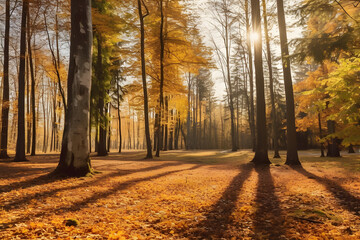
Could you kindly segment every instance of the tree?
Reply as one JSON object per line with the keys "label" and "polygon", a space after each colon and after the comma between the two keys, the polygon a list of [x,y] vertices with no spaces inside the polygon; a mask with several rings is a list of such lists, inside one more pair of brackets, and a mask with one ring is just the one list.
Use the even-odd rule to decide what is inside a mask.
{"label": "tree", "polygon": [[228,0],[223,0],[219,2],[215,1],[211,2],[214,10],[213,14],[216,21],[220,26],[217,28],[222,40],[225,50],[224,54],[221,49],[218,45],[215,40],[212,41],[217,55],[219,64],[220,64],[223,77],[226,88],[228,105],[230,110],[231,130],[232,147],[232,151],[237,151],[237,140],[235,125],[234,95],[233,85],[231,82],[231,65],[230,67],[231,47],[232,42],[231,31],[232,25],[234,22],[234,18],[233,14],[231,10],[231,5],[232,1]]}
{"label": "tree", "polygon": [[[152,159],[152,149],[150,135],[149,120],[148,111],[149,113],[148,102],[148,95],[147,88],[146,73],[145,52],[145,39],[144,22],[144,18],[149,14],[147,9],[146,6],[142,0],[138,0],[138,9],[140,22],[141,40],[141,62],[143,90],[144,96],[144,106],[145,128],[145,132],[147,148],[147,152],[146,159]],[[142,6],[143,4],[147,12],[144,15],[142,12]]]}
{"label": "tree", "polygon": [[260,5],[259,0],[251,0],[251,1],[253,32],[259,35],[258,39],[254,43],[255,72],[256,84],[256,127],[257,131],[256,140],[257,142],[254,159],[251,161],[257,164],[270,164],[268,157],[267,137],[265,104],[264,81],[263,71],[262,50],[261,28]]}
{"label": "tree", "polygon": [[[31,87],[31,92],[30,96],[31,100],[30,107],[31,105],[32,129],[32,136],[31,140],[32,144],[31,149],[31,156],[34,156],[36,153],[36,119],[35,98],[35,76],[33,60],[32,49],[31,44],[31,40],[33,32],[31,32],[30,16],[30,12],[28,8],[27,17],[28,18],[27,25],[27,40],[28,58],[30,71]],[[38,15],[37,13],[36,18]]]}
{"label": "tree", "polygon": [[160,149],[162,145],[162,137],[160,129],[161,124],[162,116],[161,112],[164,105],[163,89],[164,83],[164,52],[165,48],[164,33],[164,17],[163,4],[163,0],[160,0],[159,5],[160,3],[160,10],[159,8],[160,14],[160,36],[159,34],[160,42],[160,60],[159,58],[160,64],[160,81],[159,96],[159,100],[158,125],[156,130],[157,132],[157,140],[156,157],[160,157]]}
{"label": "tree", "polygon": [[15,162],[27,161],[25,154],[25,66],[26,44],[26,27],[27,15],[29,4],[28,0],[23,0],[21,24],[20,52],[20,63],[19,70],[18,85],[19,89],[18,98],[18,128],[16,148],[16,154],[14,160]]}
{"label": "tree", "polygon": [[248,2],[250,0],[245,0],[245,15],[247,39],[246,41],[248,53],[249,70],[249,76],[250,94],[249,105],[250,103],[249,114],[249,121],[251,134],[253,151],[255,151],[256,147],[255,123],[255,119],[254,100],[254,89],[253,84],[254,86],[253,79],[253,57],[251,43],[250,35],[251,35],[250,27]]}
{"label": "tree", "polygon": [[280,38],[283,71],[286,100],[286,111],[287,133],[287,156],[285,164],[290,165],[301,165],[298,157],[297,148],[297,142],[295,120],[295,111],[293,90],[289,54],[287,37],[285,17],[283,2],[283,0],[277,0],[278,19]]}
{"label": "tree", "polygon": [[4,48],[4,52],[3,75],[3,91],[2,108],[1,139],[1,145],[0,158],[9,158],[7,151],[8,145],[8,131],[9,109],[10,105],[9,98],[9,52],[10,30],[10,0],[6,0],[5,19],[5,25]]}
{"label": "tree", "polygon": [[71,0],[71,24],[70,53],[68,79],[68,100],[67,98],[68,107],[65,119],[65,127],[63,135],[63,139],[60,160],[55,173],[71,176],[82,176],[92,172],[89,154],[89,123],[90,93],[91,83],[92,61],[92,43],[93,39],[92,34],[91,0]]}
{"label": "tree", "polygon": [[266,44],[267,58],[268,67],[269,73],[269,83],[271,103],[271,110],[272,124],[273,130],[272,128],[274,147],[274,158],[280,158],[279,152],[278,135],[277,115],[276,110],[275,104],[274,87],[274,82],[272,61],[272,57],[270,45],[270,41],[268,29],[268,24],[266,6],[266,1],[262,0],[263,13],[264,25],[264,31]]}

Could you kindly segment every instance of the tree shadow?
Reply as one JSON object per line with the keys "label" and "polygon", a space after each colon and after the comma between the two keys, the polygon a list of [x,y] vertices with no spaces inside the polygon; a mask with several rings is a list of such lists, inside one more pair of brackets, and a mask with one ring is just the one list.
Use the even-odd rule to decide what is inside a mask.
{"label": "tree shadow", "polygon": [[[45,172],[49,172],[54,169],[56,168],[54,167],[35,167],[17,166],[1,166],[0,175],[1,173],[0,180],[6,180],[19,178],[23,177],[27,177],[33,175],[37,175],[42,174]],[[2,187],[0,187],[0,192],[2,191]]]}
{"label": "tree shadow", "polygon": [[254,239],[281,239],[281,235],[285,235],[286,231],[284,224],[284,217],[280,206],[280,202],[278,198],[275,194],[275,188],[273,179],[270,170],[270,166],[256,166],[255,169],[258,175],[258,179],[257,190],[255,201],[257,208],[253,218],[253,227],[255,235]]}
{"label": "tree shadow", "polygon": [[320,177],[314,174],[309,172],[299,165],[298,167],[292,167],[292,169],[305,176],[311,179],[313,179],[324,186],[336,199],[341,206],[352,213],[357,216],[360,216],[360,198],[357,197],[353,195],[336,182],[329,179]]}
{"label": "tree shadow", "polygon": [[60,214],[64,212],[76,212],[101,199],[107,198],[111,195],[115,194],[120,191],[128,188],[139,183],[154,180],[162,177],[181,172],[186,171],[190,171],[196,169],[200,167],[200,165],[197,165],[190,168],[170,171],[168,171],[151,176],[140,178],[138,178],[115,184],[112,188],[106,191],[93,193],[91,196],[82,200],[73,202],[69,205],[64,206],[56,208],[48,209],[44,211],[32,214],[31,213],[6,223],[0,223],[0,229],[6,229],[16,224],[25,222],[26,221],[37,218],[44,217],[48,216],[55,213]]}
{"label": "tree shadow", "polygon": [[[253,164],[249,163],[241,166],[241,172],[234,177],[228,186],[223,193],[219,200],[213,205],[211,207],[210,211],[205,215],[205,219],[197,224],[195,232],[190,233],[192,238],[195,236],[200,239],[213,239],[222,238],[228,227],[232,222],[231,214],[235,211],[237,201],[240,193],[243,187],[244,183],[250,176],[253,168]],[[184,237],[190,237],[189,235]]]}
{"label": "tree shadow", "polygon": [[[134,173],[137,173],[151,171],[161,169],[166,167],[183,165],[180,163],[166,163],[158,165],[140,169],[128,170],[121,170],[107,174],[105,174],[92,180],[84,182],[80,184],[62,187],[45,191],[37,192],[33,194],[29,194],[23,197],[10,202],[0,206],[5,211],[17,209],[31,201],[33,199],[37,199],[46,197],[50,197],[58,192],[63,191],[72,190],[83,187],[87,187],[96,184],[101,184],[105,180],[109,178],[122,176],[127,175]],[[58,178],[53,178],[49,175],[45,175],[35,179],[33,179],[25,183],[21,182],[11,188],[10,191],[15,189],[22,188],[22,189],[31,187],[37,185],[42,185],[61,180]],[[43,176],[44,180],[38,180]]]}

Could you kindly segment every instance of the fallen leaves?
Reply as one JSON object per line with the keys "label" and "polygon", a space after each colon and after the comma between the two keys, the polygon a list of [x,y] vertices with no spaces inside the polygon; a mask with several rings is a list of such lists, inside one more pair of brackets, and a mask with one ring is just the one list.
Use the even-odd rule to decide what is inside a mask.
{"label": "fallen leaves", "polygon": [[[316,239],[360,239],[360,219],[358,211],[359,184],[352,184],[360,179],[356,175],[346,176],[347,172],[338,171],[334,168],[322,168],[311,161],[312,166],[304,164],[311,178],[287,167],[271,167],[267,170],[256,170],[250,165],[244,168],[242,164],[250,160],[246,157],[239,159],[237,168],[232,165],[199,165],[181,162],[181,158],[177,157],[180,162],[158,161],[128,161],[114,158],[93,161],[93,165],[99,167],[102,172],[91,178],[75,179],[36,179],[40,176],[38,172],[26,176],[20,179],[8,178],[0,181],[0,239],[197,239],[270,239]],[[0,163],[2,168],[6,168],[10,163]],[[334,191],[344,191],[344,194],[335,194]],[[208,157],[199,153],[199,158]],[[48,164],[45,155],[43,162]],[[6,184],[10,184],[13,188],[8,188]],[[343,205],[348,200],[350,204]]]}

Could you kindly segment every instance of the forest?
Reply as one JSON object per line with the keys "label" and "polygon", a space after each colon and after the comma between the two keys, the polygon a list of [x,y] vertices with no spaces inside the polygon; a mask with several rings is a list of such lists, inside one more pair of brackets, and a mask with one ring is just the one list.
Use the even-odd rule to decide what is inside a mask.
{"label": "forest", "polygon": [[353,0],[53,0],[0,0],[0,91],[1,124],[0,151],[0,239],[360,239],[360,1]]}

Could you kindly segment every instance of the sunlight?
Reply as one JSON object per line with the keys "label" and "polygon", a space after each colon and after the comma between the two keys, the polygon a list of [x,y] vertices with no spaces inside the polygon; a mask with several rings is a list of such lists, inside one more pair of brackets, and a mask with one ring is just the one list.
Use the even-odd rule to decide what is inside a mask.
{"label": "sunlight", "polygon": [[256,32],[251,32],[250,34],[250,38],[251,42],[257,42],[259,38],[259,34]]}

